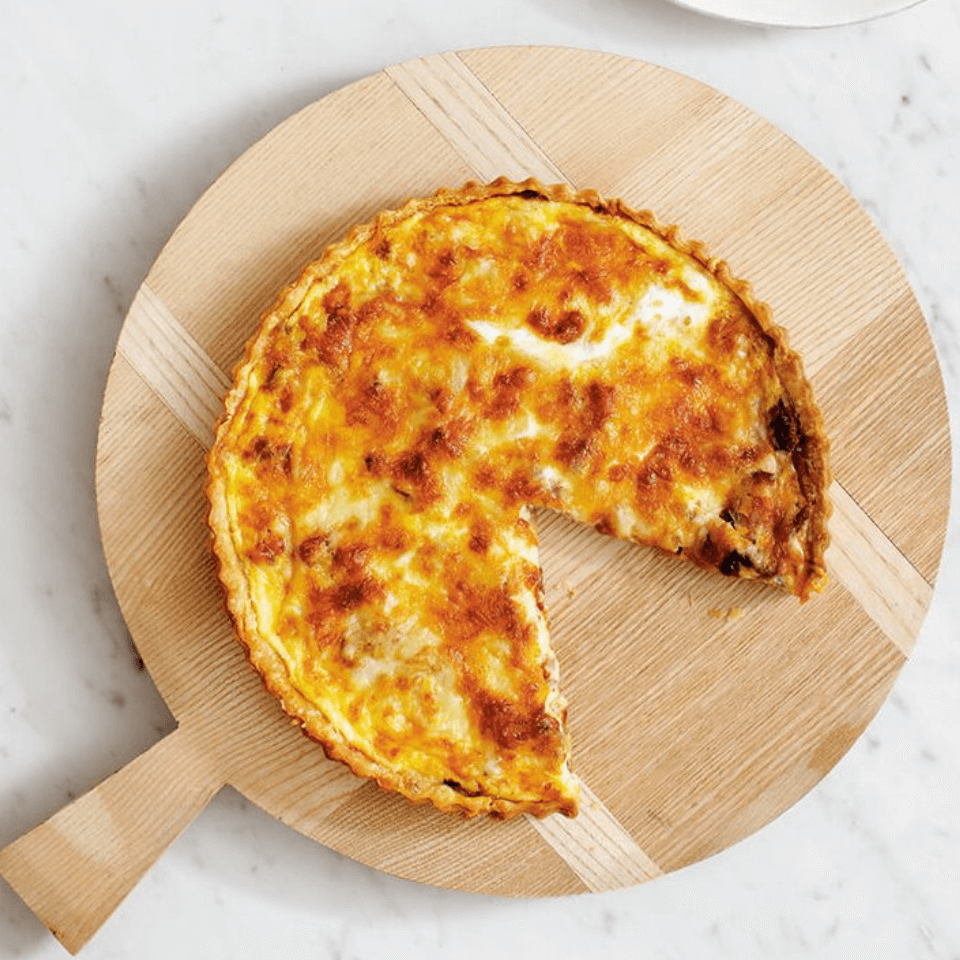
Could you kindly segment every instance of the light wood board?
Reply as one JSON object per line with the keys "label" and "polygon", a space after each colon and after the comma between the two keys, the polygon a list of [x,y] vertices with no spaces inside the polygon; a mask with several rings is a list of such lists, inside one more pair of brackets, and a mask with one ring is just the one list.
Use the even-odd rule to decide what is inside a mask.
{"label": "light wood board", "polygon": [[[0,854],[0,870],[70,950],[79,949],[154,860],[220,787],[229,783],[280,820],[349,856],[405,878],[461,890],[520,896],[563,895],[635,885],[716,853],[763,826],[810,790],[855,742],[888,693],[917,638],[932,594],[944,538],[949,492],[949,436],[942,382],[925,321],[897,260],[859,205],[827,170],[770,123],[713,89],[657,66],[617,56],[560,47],[463,50],[400,64],[327,96],[287,120],[233,164],[198,202],[164,248],[130,307],[107,384],[98,451],[97,494],[105,551],[121,607],[149,672],[180,724],[177,732]],[[577,820],[462,821],[387,795],[330,761],[286,720],[244,660],[223,609],[205,528],[204,459],[231,373],[262,311],[286,282],[350,226],[414,195],[500,175],[585,186],[656,213],[722,257],[767,301],[803,356],[831,436],[835,474],[829,589],[805,606],[769,588],[720,578],[543,513],[538,518],[550,616],[585,798]]]}

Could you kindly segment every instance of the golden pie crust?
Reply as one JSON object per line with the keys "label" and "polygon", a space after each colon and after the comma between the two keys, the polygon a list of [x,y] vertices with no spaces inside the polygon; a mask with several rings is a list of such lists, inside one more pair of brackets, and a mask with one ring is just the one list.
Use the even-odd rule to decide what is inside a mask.
{"label": "golden pie crust", "polygon": [[335,759],[409,799],[465,815],[576,814],[578,793],[555,657],[550,646],[531,508],[558,510],[609,535],[661,549],[728,576],[765,581],[805,599],[826,583],[828,442],[801,362],[767,309],[723,263],[651,216],[589,191],[500,179],[415,199],[356,228],[305,269],[264,315],[236,371],[208,461],[209,524],[228,610],[248,657],[284,710]]}

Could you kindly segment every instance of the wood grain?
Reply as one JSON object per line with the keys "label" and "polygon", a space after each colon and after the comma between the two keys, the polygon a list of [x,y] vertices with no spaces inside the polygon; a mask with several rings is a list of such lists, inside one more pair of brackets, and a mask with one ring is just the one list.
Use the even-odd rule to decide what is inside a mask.
{"label": "wood grain", "polygon": [[502,175],[516,179],[534,176],[546,183],[564,183],[565,177],[544,152],[455,53],[405,63],[387,69],[386,73],[432,125],[443,139],[452,146],[469,165],[475,177],[486,182]]}
{"label": "wood grain", "polygon": [[851,593],[863,609],[907,657],[912,652],[933,593],[932,588],[892,541],[886,537],[865,511],[859,506],[839,483],[834,483],[830,492],[834,512],[831,522],[832,539],[827,561],[833,574]]}
{"label": "wood grain", "polygon": [[553,817],[538,820],[531,817],[530,822],[547,843],[566,861],[590,891],[598,892],[636,885],[661,876],[663,871],[640,847],[634,838],[613,816],[588,786],[582,784],[580,813],[576,819]]}
{"label": "wood grain", "polygon": [[215,425],[223,409],[223,399],[231,381],[210,359],[145,282],[136,295],[125,322],[118,349],[143,379],[206,450],[212,445]]}
{"label": "wood grain", "polygon": [[[500,895],[541,896],[605,890],[647,881],[716,853],[760,828],[809,791],[853,744],[884,700],[916,641],[934,588],[946,523],[950,460],[945,402],[933,348],[921,313],[894,255],[852,196],[820,164],[773,126],[716,90],[651,64],[583,50],[524,47],[462,51],[399,64],[304,108],[251,148],[209,188],[165,246],[131,306],[107,385],[97,456],[97,493],[105,553],[121,607],[146,666],[182,727],[129,767],[0,853],[0,871],[70,949],[79,948],[219,785],[228,783],[296,830],[370,865],[423,883]],[[224,611],[205,529],[204,458],[227,384],[260,313],[302,266],[357,221],[439,187],[502,174],[591,187],[676,223],[750,279],[803,354],[832,439],[836,477],[828,590],[804,606],[769,589],[715,577],[670,558],[601,536],[547,511],[537,515],[548,607],[586,799],[578,820],[461,821],[387,795],[330,760],[288,722],[247,664]],[[131,783],[156,813],[145,823],[130,798]],[[922,434],[908,412],[927,411]]]}
{"label": "wood grain", "polygon": [[62,944],[73,954],[81,948],[165,850],[204,807],[223,783],[210,764],[216,761],[207,738],[195,738],[181,727],[94,789],[0,852],[0,871]]}

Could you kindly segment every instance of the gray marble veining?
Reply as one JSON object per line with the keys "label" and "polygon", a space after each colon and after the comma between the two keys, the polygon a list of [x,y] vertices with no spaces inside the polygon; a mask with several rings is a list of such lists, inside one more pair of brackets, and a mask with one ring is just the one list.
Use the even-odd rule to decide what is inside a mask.
{"label": "gray marble veining", "polygon": [[[386,65],[439,50],[510,43],[546,43],[594,47],[654,61],[708,82],[772,120],[834,172],[860,201],[893,247],[921,302],[939,352],[954,426],[960,409],[960,13],[953,0],[934,0],[869,23],[822,30],[765,29],[703,18],[659,0],[490,0],[482,5],[376,0],[255,3],[38,0],[30,4],[0,3],[4,52],[0,67],[0,503],[5,542],[0,558],[0,843],[7,843],[173,729],[173,721],[140,662],[113,597],[98,538],[92,464],[103,385],[123,315],[157,251],[193,202],[226,164],[283,118],[313,99]],[[369,870],[295,834],[229,790],[222,792],[143,881],[83,954],[92,958],[245,957],[315,956],[521,957],[827,957],[954,958],[960,956],[960,652],[960,522],[953,515],[937,593],[915,655],[869,730],[821,785],[769,827],[718,857],[641,888],[556,901],[498,900],[424,888]],[[6,885],[0,882],[0,957],[60,958],[62,950]]]}

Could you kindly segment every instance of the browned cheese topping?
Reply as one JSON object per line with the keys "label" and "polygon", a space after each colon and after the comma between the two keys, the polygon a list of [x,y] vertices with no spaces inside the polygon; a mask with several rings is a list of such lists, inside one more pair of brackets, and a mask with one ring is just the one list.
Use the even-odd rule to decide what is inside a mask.
{"label": "browned cheese topping", "polygon": [[468,812],[576,811],[576,781],[569,769],[565,709],[548,640],[531,507],[556,509],[609,535],[656,547],[729,575],[769,580],[803,597],[823,584],[822,562],[810,537],[811,511],[823,509],[796,400],[780,377],[775,336],[715,273],[630,215],[530,192],[478,192],[413,205],[355,234],[310,268],[267,316],[238,373],[211,459],[211,516],[231,611],[253,662],[289,711],[334,755],[408,796]]}

